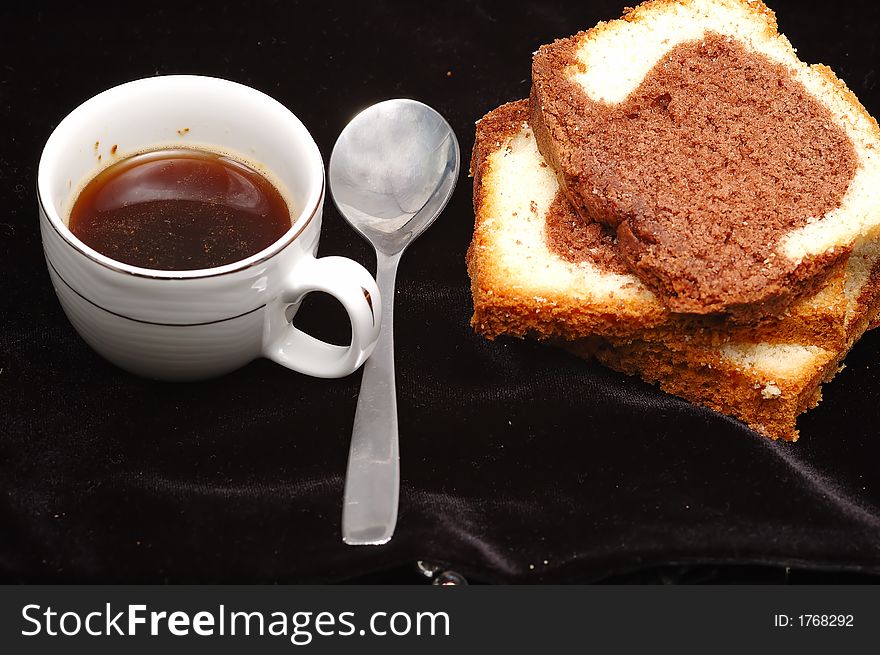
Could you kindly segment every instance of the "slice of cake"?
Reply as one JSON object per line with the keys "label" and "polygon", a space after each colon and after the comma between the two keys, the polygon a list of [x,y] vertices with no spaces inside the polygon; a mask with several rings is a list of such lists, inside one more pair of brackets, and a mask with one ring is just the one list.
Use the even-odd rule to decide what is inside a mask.
{"label": "slice of cake", "polygon": [[798,301],[780,318],[751,327],[733,325],[707,317],[671,313],[624,265],[613,239],[600,225],[583,221],[567,204],[554,175],[538,151],[527,120],[528,103],[521,101],[502,106],[479,121],[471,168],[474,179],[475,234],[467,255],[474,305],[473,328],[491,339],[501,334],[549,339],[583,356],[595,357],[610,367],[660,383],[665,390],[743,420],[760,433],[775,438],[796,440],[795,418],[820,399],[820,384],[834,375],[849,348],[877,316],[879,244],[873,240],[859,243],[841,271],[816,293]]}
{"label": "slice of cake", "polygon": [[548,164],[554,169],[571,204],[581,216],[607,224],[617,237],[622,260],[671,310],[701,314],[728,313],[747,319],[779,313],[797,298],[818,288],[837,264],[844,261],[858,239],[870,237],[880,225],[880,129],[854,96],[829,68],[801,63],[787,39],[778,33],[774,14],[758,0],[651,0],[628,12],[621,18],[540,48],[534,57],[530,121]]}
{"label": "slice of cake", "polygon": [[797,441],[796,419],[801,413],[816,406],[821,399],[821,385],[829,381],[841,370],[845,356],[870,325],[876,323],[880,309],[880,271],[875,253],[871,277],[860,284],[854,279],[848,288],[848,307],[845,320],[848,338],[844,346],[836,349],[796,343],[729,343],[717,348],[697,347],[678,347],[639,341],[613,343],[605,340],[589,339],[564,343],[565,347],[582,357],[592,357],[609,367],[659,385],[665,391],[739,419],[764,436],[791,441]]}
{"label": "slice of cake", "polygon": [[719,317],[671,313],[645,285],[627,269],[611,234],[601,225],[583,220],[568,204],[551,169],[541,155],[528,122],[528,102],[520,101],[501,106],[478,122],[471,166],[474,183],[475,232],[467,257],[474,305],[473,328],[490,339],[502,334],[548,338],[575,339],[589,335],[631,339],[677,341],[712,345],[729,341],[783,341],[804,343],[832,349],[840,347],[847,338],[845,327],[844,270],[831,277],[817,293],[799,300],[778,318],[752,326],[735,326]]}

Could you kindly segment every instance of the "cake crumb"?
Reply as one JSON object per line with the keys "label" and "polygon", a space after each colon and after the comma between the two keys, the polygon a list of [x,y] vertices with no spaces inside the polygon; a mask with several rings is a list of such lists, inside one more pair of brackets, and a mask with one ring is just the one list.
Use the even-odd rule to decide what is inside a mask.
{"label": "cake crumb", "polygon": [[761,393],[762,397],[766,400],[777,398],[782,395],[781,391],[774,381],[770,381],[764,385]]}

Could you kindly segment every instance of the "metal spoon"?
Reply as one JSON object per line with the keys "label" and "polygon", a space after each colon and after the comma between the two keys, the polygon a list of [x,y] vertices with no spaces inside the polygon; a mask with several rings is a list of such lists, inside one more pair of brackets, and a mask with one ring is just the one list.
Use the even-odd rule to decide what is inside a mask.
{"label": "metal spoon", "polygon": [[460,159],[458,142],[448,123],[433,109],[414,100],[396,99],[375,104],[358,114],[341,133],[330,157],[329,176],[332,197],[341,215],[375,248],[377,260],[377,282],[383,302],[383,320],[376,348],[364,366],[349,455],[342,520],[343,540],[350,545],[384,544],[392,537],[397,519],[400,476],[393,340],[393,311],[396,270],[403,251],[438,217],[450,198],[459,174]]}

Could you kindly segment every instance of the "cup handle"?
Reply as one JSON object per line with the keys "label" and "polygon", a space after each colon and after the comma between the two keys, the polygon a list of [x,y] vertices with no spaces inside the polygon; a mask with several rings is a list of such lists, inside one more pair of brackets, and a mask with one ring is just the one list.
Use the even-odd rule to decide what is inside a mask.
{"label": "cup handle", "polygon": [[[348,375],[360,367],[375,347],[381,323],[381,298],[376,282],[367,270],[353,260],[335,256],[315,258],[308,254],[290,273],[279,300],[271,310],[282,314],[281,319],[286,325],[266,341],[264,356],[286,367],[311,376],[325,378],[336,378]],[[334,297],[343,305],[351,321],[352,342],[347,346],[332,345],[317,339],[289,324],[283,315],[287,305],[299,303],[309,293],[314,291],[326,292]],[[278,320],[276,316],[270,318],[276,325]]]}

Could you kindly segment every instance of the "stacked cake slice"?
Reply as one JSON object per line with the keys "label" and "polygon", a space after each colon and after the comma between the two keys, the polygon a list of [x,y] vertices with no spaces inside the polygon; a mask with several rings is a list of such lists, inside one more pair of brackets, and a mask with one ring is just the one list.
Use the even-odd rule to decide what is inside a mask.
{"label": "stacked cake slice", "polygon": [[668,391],[740,419],[765,436],[796,440],[795,418],[820,400],[820,385],[835,375],[848,351],[880,311],[880,130],[856,99],[828,69],[801,64],[764,5],[744,0],[651,0],[617,20],[542,48],[534,56],[532,98],[499,107],[478,122],[472,164],[476,226],[467,260],[472,282],[475,330],[489,337],[508,335],[543,338],[617,369],[659,384]]}

